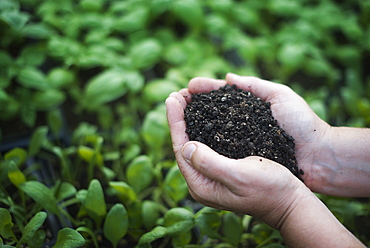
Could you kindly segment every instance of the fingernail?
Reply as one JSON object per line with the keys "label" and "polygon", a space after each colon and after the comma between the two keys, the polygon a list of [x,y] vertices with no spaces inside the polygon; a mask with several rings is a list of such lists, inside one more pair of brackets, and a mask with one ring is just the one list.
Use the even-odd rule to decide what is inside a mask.
{"label": "fingernail", "polygon": [[187,160],[189,163],[193,154],[196,149],[196,145],[193,144],[193,143],[189,143],[184,145],[182,154],[185,160]]}

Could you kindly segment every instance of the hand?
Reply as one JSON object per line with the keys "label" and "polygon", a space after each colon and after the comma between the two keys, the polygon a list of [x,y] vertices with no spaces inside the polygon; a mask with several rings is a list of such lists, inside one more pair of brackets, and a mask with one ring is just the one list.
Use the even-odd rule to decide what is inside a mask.
{"label": "hand", "polygon": [[252,77],[243,77],[228,73],[226,77],[226,81],[203,78],[195,78],[189,82],[189,88],[181,91],[177,97],[186,96],[183,105],[191,101],[191,94],[206,92],[216,89],[226,84],[236,84],[239,88],[250,91],[255,95],[263,100],[271,103],[272,114],[280,126],[291,136],[295,139],[295,154],[299,166],[305,173],[302,177],[306,185],[315,192],[326,193],[323,185],[325,181],[326,172],[320,163],[321,156],[325,156],[328,154],[323,154],[320,145],[322,141],[330,129],[330,126],[315,114],[304,100],[287,86]]}
{"label": "hand", "polygon": [[[200,203],[213,207],[256,216],[271,226],[279,230],[288,245],[294,247],[339,247],[364,247],[334,216],[308,188],[285,167],[265,158],[253,156],[238,160],[230,159],[218,154],[207,146],[199,142],[189,141],[184,120],[184,109],[191,100],[191,94],[210,91],[228,83],[237,85],[241,88],[249,90],[262,99],[271,102],[273,115],[282,124],[291,128],[288,133],[298,140],[300,146],[296,147],[300,154],[299,161],[304,162],[309,160],[303,154],[310,155],[308,147],[317,138],[319,133],[324,134],[328,126],[319,119],[302,99],[287,87],[254,78],[240,77],[228,74],[227,81],[200,78],[194,79],[189,83],[189,89],[184,89],[179,92],[172,93],[166,101],[167,115],[175,154],[179,167],[187,182],[190,193]],[[295,120],[290,120],[293,116],[305,122],[307,126],[302,125],[298,128],[294,127]],[[304,128],[316,128],[313,134]],[[315,177],[306,175],[305,180],[309,179]],[[305,166],[309,169],[309,163]]]}
{"label": "hand", "polygon": [[[323,193],[322,183],[324,183],[321,165],[318,163],[322,141],[330,129],[329,125],[318,117],[301,97],[288,87],[282,84],[278,84],[252,77],[241,77],[234,74],[228,74],[226,79],[228,84],[235,84],[240,88],[250,91],[255,95],[265,101],[271,103],[271,108],[272,114],[277,121],[280,127],[284,129],[287,133],[295,139],[295,154],[299,166],[305,173],[302,177],[306,185],[313,191]],[[195,85],[201,82],[194,82]]]}
{"label": "hand", "polygon": [[[190,92],[186,89],[179,92],[172,93],[166,101],[167,111],[167,115],[171,133],[174,150],[179,167],[188,184],[190,193],[194,199],[206,205],[213,207],[257,216],[275,228],[279,228],[283,224],[286,217],[294,206],[303,198],[312,193],[306,188],[302,182],[298,179],[286,168],[270,160],[255,156],[237,160],[227,158],[218,154],[207,146],[198,142],[189,142],[188,136],[185,132],[186,127],[183,110],[190,99]],[[225,84],[225,81],[215,80],[208,79],[212,85],[219,84]],[[200,85],[195,84],[197,90],[202,90]],[[195,82],[196,81],[192,81],[189,87]]]}

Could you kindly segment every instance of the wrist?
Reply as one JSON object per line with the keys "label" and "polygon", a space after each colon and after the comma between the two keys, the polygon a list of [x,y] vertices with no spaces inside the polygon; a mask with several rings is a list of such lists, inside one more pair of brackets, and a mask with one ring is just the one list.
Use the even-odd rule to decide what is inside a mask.
{"label": "wrist", "polygon": [[318,143],[317,147],[313,153],[311,164],[311,168],[307,172],[304,178],[306,185],[315,192],[331,195],[346,197],[368,197],[370,194],[370,183],[368,179],[370,174],[370,165],[369,167],[370,155],[368,149],[370,142],[368,138],[370,135],[370,129],[343,127],[329,127]]}
{"label": "wrist", "polygon": [[332,144],[335,131],[334,127],[328,125],[322,129],[316,140],[312,143],[310,149],[312,153],[307,156],[311,158],[305,163],[308,168],[304,170],[306,174],[303,176],[304,182],[307,186],[310,189],[314,192],[319,193],[330,194],[333,177],[335,177],[337,164]]}
{"label": "wrist", "polygon": [[275,208],[270,210],[269,213],[259,218],[264,222],[277,230],[281,230],[285,223],[292,218],[292,213],[301,207],[301,203],[306,201],[306,199],[310,199],[314,195],[301,181],[296,178],[294,178],[291,182],[290,188],[293,189],[288,192],[286,190],[280,199],[280,204],[275,207]]}
{"label": "wrist", "polygon": [[301,197],[297,198],[287,210],[285,217],[280,223],[279,230],[286,244],[290,247],[364,247],[362,243],[350,232],[343,226],[323,203],[311,192],[307,188],[308,192],[304,193]]}
{"label": "wrist", "polygon": [[292,221],[290,220],[295,218],[296,213],[300,212],[303,206],[304,202],[310,202],[315,195],[300,181],[299,182],[301,185],[289,195],[289,200],[286,201],[285,207],[282,208],[282,212],[279,219],[278,220],[275,225],[274,228],[281,231],[284,227],[286,223]]}

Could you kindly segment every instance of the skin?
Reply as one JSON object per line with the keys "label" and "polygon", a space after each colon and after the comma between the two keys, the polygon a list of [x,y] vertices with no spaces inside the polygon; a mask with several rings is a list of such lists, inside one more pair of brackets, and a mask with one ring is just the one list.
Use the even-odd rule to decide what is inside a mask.
{"label": "skin", "polygon": [[[228,74],[225,81],[205,78],[195,78],[189,82],[188,88],[171,94],[166,101],[168,123],[169,123],[174,152],[180,169],[189,187],[189,191],[193,198],[203,204],[212,207],[256,216],[271,226],[279,230],[288,245],[294,247],[364,247],[348,230],[343,227],[333,215],[311,191],[342,196],[370,196],[370,169],[366,162],[370,160],[364,149],[370,146],[365,138],[359,139],[364,144],[358,144],[358,139],[364,135],[370,136],[369,130],[344,128],[334,128],[323,121],[312,111],[303,99],[286,86],[259,79],[254,77],[241,77],[234,74]],[[202,143],[190,141],[185,131],[184,109],[191,100],[191,94],[210,91],[228,83],[236,85],[240,88],[251,91],[255,95],[265,101],[271,102],[272,114],[284,130],[295,139],[296,147],[296,156],[299,166],[306,172],[303,177],[305,184],[294,176],[283,166],[270,160],[255,156],[237,160],[227,158],[218,154]],[[354,148],[363,147],[359,152]],[[348,152],[354,152],[351,157]]]}

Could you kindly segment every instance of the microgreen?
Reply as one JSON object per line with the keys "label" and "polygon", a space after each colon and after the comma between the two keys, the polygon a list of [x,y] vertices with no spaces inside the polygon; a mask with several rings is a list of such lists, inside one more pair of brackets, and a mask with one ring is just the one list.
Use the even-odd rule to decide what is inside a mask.
{"label": "microgreen", "polygon": [[[243,75],[253,75],[287,84],[303,97],[319,116],[333,125],[366,126],[370,125],[370,87],[369,74],[364,65],[369,59],[369,2],[358,0],[337,2],[333,0],[319,1],[247,1],[225,0],[214,1],[178,0],[128,0],[124,1],[90,0],[74,1],[0,0],[0,247],[169,247],[259,247],[271,245],[278,247],[285,245],[277,232],[252,217],[205,207],[197,203],[189,196],[186,182],[176,164],[169,135],[164,101],[170,93],[186,87],[191,78],[201,76],[221,78],[230,71]],[[344,225],[366,244],[370,244],[368,233],[368,201],[340,198],[320,197]]]}

